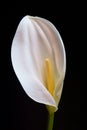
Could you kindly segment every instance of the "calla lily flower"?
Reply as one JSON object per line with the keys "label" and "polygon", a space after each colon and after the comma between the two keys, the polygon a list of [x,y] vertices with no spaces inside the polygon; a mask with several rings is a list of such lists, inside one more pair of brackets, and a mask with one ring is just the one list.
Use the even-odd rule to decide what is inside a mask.
{"label": "calla lily flower", "polygon": [[65,74],[66,68],[66,59],[65,50],[63,42],[59,33],[53,24],[47,20],[39,17],[25,16],[20,22],[17,29],[12,43],[11,52],[11,58],[13,67],[17,77],[21,84],[23,88],[27,95],[35,101],[46,105],[48,109],[51,109],[51,111],[55,112],[58,108],[59,103],[62,91]]}

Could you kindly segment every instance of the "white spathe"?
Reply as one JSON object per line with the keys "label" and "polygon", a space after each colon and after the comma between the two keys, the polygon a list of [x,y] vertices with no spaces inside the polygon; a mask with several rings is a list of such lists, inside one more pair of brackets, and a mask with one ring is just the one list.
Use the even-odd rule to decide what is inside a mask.
{"label": "white spathe", "polygon": [[[64,46],[61,38],[59,33],[54,26],[54,25],[47,20],[42,18],[38,17],[25,16],[20,22],[16,32],[12,43],[11,52],[11,58],[13,67],[16,74],[23,88],[29,97],[33,99],[34,101],[48,105],[53,106],[57,109],[59,101],[61,96],[63,84],[64,76],[65,78],[66,62],[66,58]],[[45,60],[46,58],[50,59],[51,64],[54,71],[55,87],[54,92],[55,96],[52,96],[48,90],[47,89],[45,82]]]}

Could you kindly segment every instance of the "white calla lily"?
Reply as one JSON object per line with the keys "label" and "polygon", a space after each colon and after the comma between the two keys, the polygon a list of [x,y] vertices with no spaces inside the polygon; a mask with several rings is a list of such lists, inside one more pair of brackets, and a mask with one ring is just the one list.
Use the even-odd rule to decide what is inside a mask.
{"label": "white calla lily", "polygon": [[55,108],[54,112],[55,110],[56,112],[59,103],[62,91],[63,83],[65,75],[66,65],[66,58],[64,46],[60,35],[59,33],[54,26],[54,25],[47,20],[42,18],[38,17],[25,16],[20,22],[16,32],[12,43],[11,54],[11,58],[13,67],[16,74],[23,88],[29,97],[33,99],[34,101],[45,104],[45,105],[49,105]]}

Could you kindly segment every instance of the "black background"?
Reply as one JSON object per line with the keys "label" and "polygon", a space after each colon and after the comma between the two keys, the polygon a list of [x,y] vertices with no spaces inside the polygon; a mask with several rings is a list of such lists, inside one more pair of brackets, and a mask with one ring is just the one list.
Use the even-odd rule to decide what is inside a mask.
{"label": "black background", "polygon": [[63,91],[59,106],[59,110],[55,113],[54,128],[54,130],[81,130],[79,129],[85,130],[86,123],[86,99],[85,95],[86,85],[86,60],[86,49],[85,32],[86,28],[85,24],[86,18],[85,4],[79,2],[79,4],[74,2],[68,3],[70,2],[64,3],[58,3],[54,5],[53,3],[43,3],[45,2],[38,3],[38,7],[35,3],[31,4],[28,2],[22,2],[22,1],[19,3],[15,1],[15,2],[8,3],[6,8],[3,3],[1,14],[1,18],[0,22],[1,22],[0,32],[1,39],[0,46],[1,66],[0,64],[1,74],[1,83],[0,87],[1,89],[0,93],[1,97],[1,107],[0,105],[1,111],[1,120],[0,125],[1,129],[12,130],[46,130],[47,116],[47,112],[45,106],[41,104],[35,102],[28,97],[23,90],[14,72],[12,67],[10,54],[12,41],[16,30],[19,23],[22,18],[26,15],[37,16],[45,18],[52,22],[56,27],[60,33],[64,43],[66,51],[67,65],[66,74]]}

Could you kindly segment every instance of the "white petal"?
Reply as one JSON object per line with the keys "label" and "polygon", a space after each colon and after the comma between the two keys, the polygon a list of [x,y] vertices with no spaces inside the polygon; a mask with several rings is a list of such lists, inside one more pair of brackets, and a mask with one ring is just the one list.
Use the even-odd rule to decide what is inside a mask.
{"label": "white petal", "polygon": [[39,50],[42,49],[42,45],[41,45],[44,39],[42,41],[42,37],[40,38],[38,31],[39,30],[36,30],[34,26],[28,16],[27,16],[23,18],[19,25],[13,40],[11,51],[11,55],[13,67],[18,78],[23,88],[28,95],[30,97],[34,100],[40,103],[43,103],[49,105],[57,107],[55,101],[51,95],[47,90],[42,81],[41,72],[41,67],[44,61],[44,58],[47,56],[51,58],[50,55],[50,46],[46,48],[47,47],[43,46],[43,50]]}
{"label": "white petal", "polygon": [[[42,73],[44,70],[44,63],[46,58],[49,58],[51,62],[55,72],[55,78],[57,78],[58,74],[57,76],[58,72],[61,78],[61,75],[65,75],[66,63],[65,51],[64,48],[63,43],[59,34],[55,27],[48,21],[44,19],[37,17],[33,17],[25,16],[21,21],[19,25],[12,43],[11,55],[13,67],[18,78],[21,84],[25,91],[28,95],[30,97],[34,100],[38,102],[57,107],[57,105],[54,99],[48,91],[47,92],[46,86],[44,86],[43,78],[43,74]],[[58,79],[56,79],[57,83],[58,85]]]}

